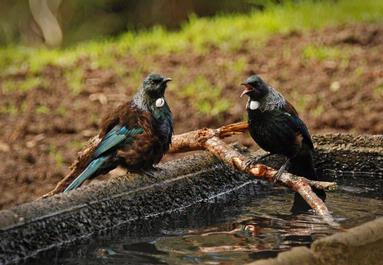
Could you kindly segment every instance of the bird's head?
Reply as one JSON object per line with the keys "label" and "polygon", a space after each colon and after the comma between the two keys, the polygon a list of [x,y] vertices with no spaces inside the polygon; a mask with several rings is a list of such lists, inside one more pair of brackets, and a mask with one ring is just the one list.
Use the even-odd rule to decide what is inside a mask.
{"label": "bird's head", "polygon": [[267,95],[269,91],[269,87],[268,86],[260,77],[256,75],[253,75],[248,78],[245,82],[241,83],[245,88],[246,89],[242,92],[241,97],[244,95],[250,96],[248,97],[252,100],[260,101],[258,100],[260,100]]}
{"label": "bird's head", "polygon": [[143,96],[148,97],[148,98],[157,100],[159,98],[163,98],[167,86],[167,82],[171,81],[173,79],[165,77],[159,74],[149,74],[145,79],[143,82],[142,88]]}
{"label": "bird's head", "polygon": [[165,100],[165,96],[164,96],[168,81],[169,83],[172,79],[163,76],[159,74],[149,74],[145,79],[140,89],[134,98],[134,103],[139,107],[143,109],[151,112],[157,116],[163,112],[171,112]]}

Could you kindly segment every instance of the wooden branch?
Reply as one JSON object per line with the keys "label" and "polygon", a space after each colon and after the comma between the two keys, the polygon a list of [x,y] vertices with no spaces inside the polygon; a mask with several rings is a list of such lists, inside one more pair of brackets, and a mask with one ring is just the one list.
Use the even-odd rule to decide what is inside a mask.
{"label": "wooden branch", "polygon": [[[263,164],[258,164],[247,168],[246,165],[247,158],[229,146],[220,139],[236,134],[245,132],[248,128],[247,123],[241,122],[224,126],[218,129],[210,129],[206,128],[174,136],[170,151],[175,153],[196,150],[201,150],[205,149],[209,151],[224,162],[238,170],[250,174],[259,179],[262,179],[274,183],[275,181],[274,176],[277,171]],[[287,187],[300,194],[310,206],[318,215],[330,217],[331,216],[326,206],[323,202],[312,190],[310,186],[320,189],[335,189],[336,184],[331,182],[324,182],[308,180],[305,178],[295,176],[289,173],[283,173],[281,177],[278,180],[279,183]]]}
{"label": "wooden branch", "polygon": [[248,129],[248,122],[241,122],[239,123],[231,124],[223,126],[217,129],[213,129],[205,128],[185,133],[184,134],[174,135],[172,139],[172,144],[169,152],[175,153],[191,151],[198,150],[204,150],[205,146],[204,145],[207,140],[213,137],[225,138],[228,137],[246,132]]}

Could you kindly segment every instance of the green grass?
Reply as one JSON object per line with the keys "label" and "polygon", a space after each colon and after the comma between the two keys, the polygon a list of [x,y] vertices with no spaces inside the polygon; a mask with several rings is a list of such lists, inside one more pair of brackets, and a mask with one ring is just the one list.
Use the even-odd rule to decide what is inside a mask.
{"label": "green grass", "polygon": [[295,106],[298,112],[303,112],[306,108],[310,101],[312,100],[313,96],[308,94],[306,94],[302,95],[302,94],[296,91],[292,91],[290,95],[294,102],[294,106]]}
{"label": "green grass", "polygon": [[67,81],[69,89],[74,95],[78,95],[81,92],[83,84],[83,69],[79,68],[70,68],[72,69],[67,69],[65,72],[65,77]]}
{"label": "green grass", "polygon": [[63,106],[58,106],[55,111],[56,114],[60,116],[65,117],[67,113],[68,110]]}
{"label": "green grass", "polygon": [[179,93],[180,95],[184,97],[193,99],[192,104],[195,109],[201,113],[206,114],[217,115],[227,110],[231,105],[229,101],[223,98],[221,94],[222,92],[221,88],[212,84],[203,76],[197,76],[193,82],[185,86]]}
{"label": "green grass", "polygon": [[24,79],[19,80],[15,82],[14,80],[7,80],[3,81],[1,88],[2,92],[5,94],[11,93],[15,91],[27,91],[31,89],[35,88],[39,86],[46,87],[48,86],[45,80],[38,77],[36,77],[30,76],[32,77],[27,77]]}
{"label": "green grass", "polygon": [[380,98],[382,98],[383,100],[383,84],[381,84],[375,88],[373,92],[375,97]]}
{"label": "green grass", "polygon": [[49,144],[49,153],[50,157],[54,160],[57,166],[62,166],[63,164],[63,155],[59,152],[57,147],[51,144],[50,146]]}
{"label": "green grass", "polygon": [[329,47],[321,45],[309,45],[304,49],[303,53],[305,58],[311,60],[320,60],[318,61],[327,60],[340,60],[338,59],[348,60],[349,55],[348,52],[343,49],[336,47]]}
{"label": "green grass", "polygon": [[15,71],[23,67],[27,67],[33,72],[38,72],[44,67],[49,64],[64,66],[70,66],[80,58],[89,57],[97,67],[122,69],[116,62],[115,58],[125,54],[130,54],[142,61],[146,56],[156,54],[167,54],[177,52],[193,51],[202,54],[208,52],[211,47],[218,47],[224,50],[235,50],[239,48],[244,40],[250,41],[255,45],[261,44],[266,39],[274,34],[298,30],[314,29],[337,24],[362,21],[379,21],[383,19],[383,1],[369,0],[362,1],[354,0],[341,0],[339,1],[302,1],[297,4],[289,3],[282,5],[270,5],[264,12],[254,11],[249,14],[240,14],[220,16],[209,18],[199,18],[192,16],[178,32],[170,32],[159,26],[147,31],[126,33],[114,40],[86,42],[71,48],[49,50],[41,48],[29,48],[21,46],[6,47],[0,48],[0,70]]}
{"label": "green grass", "polygon": [[[161,69],[161,65],[151,58],[155,55],[165,56],[176,53],[203,55],[215,49],[231,52],[233,54],[241,48],[245,42],[255,48],[263,45],[267,39],[275,34],[315,29],[347,23],[383,21],[383,1],[369,0],[362,1],[354,0],[329,1],[303,1],[296,3],[291,2],[281,5],[270,5],[263,11],[253,11],[248,14],[221,15],[209,18],[200,18],[193,16],[177,31],[169,31],[159,26],[146,31],[128,32],[115,39],[92,41],[81,43],[69,48],[57,49],[32,48],[19,45],[0,47],[0,75],[15,74],[27,72],[25,77],[18,79],[3,78],[0,82],[0,90],[6,95],[18,91],[26,91],[38,87],[49,88],[50,81],[41,74],[45,67],[52,65],[61,67],[70,93],[77,96],[84,88],[85,74],[84,64],[92,68],[112,70],[127,84],[137,84],[141,82],[143,73]],[[214,84],[203,75],[197,75],[194,79],[184,83],[175,79],[171,87],[178,87],[172,91],[179,97],[189,99],[194,109],[203,114],[218,116],[230,108],[231,102],[222,95],[222,84]],[[340,67],[347,67],[349,60],[349,51],[320,44],[312,44],[303,49],[302,58],[308,61],[317,61],[332,60],[340,62]],[[246,69],[248,63],[244,55],[238,55],[230,61],[230,65],[222,64],[223,72],[231,72],[236,76],[241,76]],[[17,115],[23,108],[12,104],[8,104],[0,107],[0,114]],[[68,110],[59,106],[51,110],[42,105],[35,110],[39,115],[52,111],[64,117]],[[125,68],[120,59],[129,55],[138,65],[127,74]],[[299,110],[305,109],[311,98],[298,95],[292,95]],[[174,70],[178,76],[189,76],[189,70],[184,66],[177,66]],[[290,61],[292,52],[287,46],[283,51],[284,58]],[[314,112],[319,116],[324,112],[319,106]],[[362,66],[354,74],[363,75],[364,71]],[[99,117],[94,115],[89,118],[96,124]],[[381,85],[374,93],[381,96]],[[289,71],[281,69],[281,75],[284,75],[283,71]],[[75,101],[72,108],[76,108]]]}
{"label": "green grass", "polygon": [[14,116],[18,114],[19,110],[18,110],[17,106],[11,103],[6,103],[8,104],[5,104],[1,106],[0,107],[0,114],[5,114]]}
{"label": "green grass", "polygon": [[86,142],[77,140],[72,140],[69,144],[71,148],[75,150],[79,150],[83,148],[86,144]]}
{"label": "green grass", "polygon": [[48,106],[44,105],[41,105],[36,108],[36,113],[41,114],[46,114],[50,112],[50,108]]}

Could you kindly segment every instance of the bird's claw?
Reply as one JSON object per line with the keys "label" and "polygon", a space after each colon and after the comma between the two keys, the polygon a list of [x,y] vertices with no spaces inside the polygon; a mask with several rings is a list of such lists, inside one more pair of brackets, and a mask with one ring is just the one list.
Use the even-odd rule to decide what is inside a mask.
{"label": "bird's claw", "polygon": [[142,170],[139,172],[151,178],[155,178],[158,173],[162,171],[162,169],[158,167],[153,167],[149,169]]}
{"label": "bird's claw", "polygon": [[145,170],[147,171],[143,171],[143,174],[151,178],[154,178],[155,176],[155,172],[152,170]]}
{"label": "bird's claw", "polygon": [[258,164],[260,159],[257,157],[251,157],[246,161],[245,162],[245,170],[248,170],[253,166],[257,164]]}
{"label": "bird's claw", "polygon": [[274,174],[273,179],[273,183],[277,183],[280,179],[280,178],[283,173],[284,172],[282,172],[279,170]]}
{"label": "bird's claw", "polygon": [[274,175],[273,178],[273,182],[275,183],[279,181],[281,176],[282,176],[282,175],[290,166],[290,159],[287,159],[286,161],[279,169]]}
{"label": "bird's claw", "polygon": [[251,156],[245,163],[245,170],[249,170],[251,166],[253,166],[260,163],[260,161],[261,161],[266,158],[272,155],[271,153],[269,153],[259,156]]}

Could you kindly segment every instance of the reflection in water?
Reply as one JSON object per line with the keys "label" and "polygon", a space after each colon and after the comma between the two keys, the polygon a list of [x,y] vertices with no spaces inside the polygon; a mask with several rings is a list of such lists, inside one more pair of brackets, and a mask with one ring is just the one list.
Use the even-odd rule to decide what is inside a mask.
{"label": "reflection in water", "polygon": [[[272,257],[281,251],[287,250],[294,246],[309,246],[311,242],[321,237],[337,232],[321,220],[321,218],[312,214],[290,215],[287,201],[292,201],[291,194],[284,194],[282,195],[274,195],[256,202],[252,203],[244,209],[243,213],[236,217],[235,221],[226,222],[221,224],[199,229],[187,230],[183,236],[167,237],[161,238],[151,243],[156,246],[157,250],[163,251],[172,255],[162,256],[163,260],[170,264],[188,264],[185,259],[191,264],[218,262],[228,262],[231,264],[241,264],[252,261],[256,259]],[[343,218],[344,222],[337,218],[343,224],[348,223],[352,217],[349,207],[347,217]],[[370,215],[365,212],[364,216],[368,219],[374,219],[374,214]],[[338,200],[339,196],[330,196],[331,200]],[[383,206],[383,202],[374,200],[373,204],[377,203]],[[282,200],[286,201],[283,203],[274,203]],[[342,203],[351,199],[349,198],[341,201]],[[336,204],[342,209],[343,205]],[[371,200],[366,198],[366,202]]]}
{"label": "reflection in water", "polygon": [[[252,188],[246,187],[244,191],[227,196],[219,200],[199,205],[182,212],[177,216],[164,216],[156,219],[144,220],[138,224],[133,224],[98,236],[74,247],[49,252],[38,258],[37,264],[242,264],[256,260],[276,256],[279,252],[287,250],[295,246],[309,246],[314,240],[336,232],[334,228],[329,227],[321,218],[310,213],[293,215],[289,211],[294,195],[282,188],[267,190],[265,194],[249,195]],[[357,187],[357,193],[352,189],[342,189],[338,192],[328,193],[327,205],[332,212],[335,219],[345,228],[349,228],[383,215],[383,198],[381,192],[361,193],[361,190],[366,191],[372,187],[381,187],[381,183],[376,184],[367,179],[363,186],[360,178],[357,185],[348,179],[346,183],[350,187]],[[342,188],[342,179],[338,179]]]}

